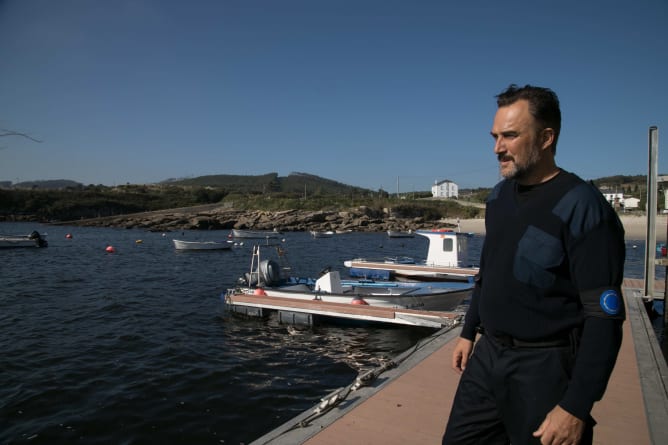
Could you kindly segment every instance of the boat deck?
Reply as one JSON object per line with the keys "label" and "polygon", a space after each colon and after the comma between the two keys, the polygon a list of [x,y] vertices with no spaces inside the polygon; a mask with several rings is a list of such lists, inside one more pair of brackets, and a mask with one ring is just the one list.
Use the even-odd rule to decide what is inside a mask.
{"label": "boat deck", "polygon": [[[252,444],[298,444],[321,445],[347,443],[382,444],[440,444],[459,377],[450,367],[450,359],[460,327],[448,330],[444,329],[414,350],[394,359],[396,366],[380,374],[367,385],[350,392],[348,388],[337,393],[348,397],[337,403],[335,393],[324,398],[331,402],[332,409],[322,408],[323,416],[314,416],[317,406],[256,440]],[[603,400],[595,405],[593,415],[597,422],[594,438],[594,444],[647,444],[656,445],[668,443],[668,369],[645,309],[642,297],[643,280],[626,279],[623,286],[627,310],[627,320],[624,324],[624,338],[616,365]]]}

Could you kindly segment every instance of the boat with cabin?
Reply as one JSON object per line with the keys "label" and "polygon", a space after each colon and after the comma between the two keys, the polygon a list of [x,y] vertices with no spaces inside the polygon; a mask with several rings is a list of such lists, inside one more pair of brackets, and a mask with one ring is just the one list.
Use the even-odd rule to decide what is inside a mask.
{"label": "boat with cabin", "polygon": [[440,229],[436,230],[416,230],[416,234],[428,238],[429,244],[426,261],[417,261],[410,257],[384,258],[379,260],[360,258],[345,261],[344,265],[348,268],[350,277],[392,280],[393,279],[404,279],[422,281],[462,281],[471,282],[480,269],[468,263],[468,239],[473,235],[469,233],[456,232],[450,229]]}

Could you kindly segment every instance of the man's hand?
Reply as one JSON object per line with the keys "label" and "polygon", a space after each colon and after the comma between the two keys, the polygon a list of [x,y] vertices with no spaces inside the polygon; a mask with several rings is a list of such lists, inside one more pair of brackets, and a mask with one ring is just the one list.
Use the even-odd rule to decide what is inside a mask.
{"label": "man's hand", "polygon": [[554,409],[548,413],[545,419],[537,430],[533,434],[534,437],[539,437],[541,445],[575,445],[579,444],[585,427],[585,422],[572,415],[557,405]]}
{"label": "man's hand", "polygon": [[461,374],[465,368],[473,349],[473,341],[462,338],[460,338],[458,343],[455,347],[452,358],[452,366],[455,371]]}

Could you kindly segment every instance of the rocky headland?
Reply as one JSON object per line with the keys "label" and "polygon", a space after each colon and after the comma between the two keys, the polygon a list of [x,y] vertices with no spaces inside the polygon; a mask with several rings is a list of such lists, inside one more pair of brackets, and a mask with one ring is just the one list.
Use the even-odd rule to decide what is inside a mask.
{"label": "rocky headland", "polygon": [[59,222],[58,224],[67,225],[105,227],[118,227],[156,231],[207,230],[219,230],[240,229],[292,231],[343,231],[380,232],[390,230],[404,231],[438,227],[443,229],[454,225],[443,220],[436,221],[426,220],[422,217],[403,218],[393,214],[389,209],[378,210],[363,206],[343,211],[331,211],[321,210],[317,211],[299,210],[270,211],[260,210],[240,210],[219,206],[201,206],[193,208],[174,209]]}
{"label": "rocky headland", "polygon": [[[151,231],[220,230],[243,229],[293,231],[334,231],[383,232],[389,230],[403,231],[438,228],[459,228],[461,231],[484,234],[484,218],[464,219],[459,220],[456,216],[435,220],[418,217],[405,218],[397,215],[388,209],[379,210],[363,206],[343,211],[326,211],[292,210],[276,211],[254,210],[240,210],[218,205],[192,207],[59,222],[55,224],[64,225],[99,227],[116,227],[140,229]],[[644,240],[647,224],[647,217],[642,215],[620,215],[628,240]],[[666,242],[667,234],[668,215],[663,214],[656,217],[656,229],[657,241]]]}

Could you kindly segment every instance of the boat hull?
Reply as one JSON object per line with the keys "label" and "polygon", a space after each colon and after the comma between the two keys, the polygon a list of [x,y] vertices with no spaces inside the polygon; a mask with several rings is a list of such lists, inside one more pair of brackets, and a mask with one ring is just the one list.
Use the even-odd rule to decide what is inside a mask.
{"label": "boat hull", "polygon": [[247,230],[232,229],[232,236],[235,238],[256,239],[279,238],[282,234],[281,232],[275,231],[248,230]]}
{"label": "boat hull", "polygon": [[387,233],[389,238],[414,238],[416,233],[412,232],[408,232],[394,231],[388,230]]}
{"label": "boat hull", "polygon": [[228,242],[212,241],[205,241],[201,242],[193,241],[187,241],[174,239],[172,240],[176,250],[227,250],[231,248],[230,244]]}
{"label": "boat hull", "polygon": [[312,231],[310,232],[313,238],[330,238],[334,236],[335,232],[331,231],[321,232],[316,231]]}
{"label": "boat hull", "polygon": [[46,235],[42,235],[35,231],[29,235],[0,235],[0,248],[34,248],[47,247]]}
{"label": "boat hull", "polygon": [[309,301],[319,301],[331,303],[350,304],[361,304],[360,299],[370,306],[400,309],[416,309],[434,311],[453,311],[467,298],[471,295],[472,287],[464,287],[460,289],[435,289],[429,292],[413,292],[391,288],[380,289],[366,288],[358,288],[350,289],[341,293],[332,293],[315,291],[302,284],[289,287],[239,288],[232,292],[240,294],[262,294],[274,299],[293,299]]}
{"label": "boat hull", "polygon": [[40,247],[38,241],[34,240],[19,238],[10,238],[6,237],[4,238],[0,238],[0,248],[21,248]]}

